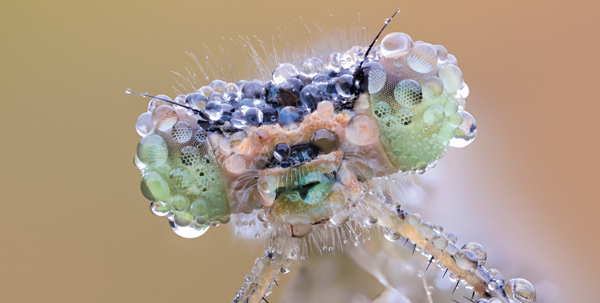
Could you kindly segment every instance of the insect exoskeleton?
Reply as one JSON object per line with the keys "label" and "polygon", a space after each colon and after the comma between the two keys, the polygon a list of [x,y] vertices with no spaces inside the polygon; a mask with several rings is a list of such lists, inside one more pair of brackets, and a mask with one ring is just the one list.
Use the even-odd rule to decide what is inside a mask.
{"label": "insect exoskeleton", "polygon": [[468,90],[454,56],[448,54],[444,47],[419,41],[414,43],[408,35],[401,33],[390,33],[373,49],[357,46],[342,53],[331,54],[325,63],[316,58],[307,59],[297,67],[290,63],[284,63],[275,68],[271,81],[241,81],[236,84],[216,80],[192,93],[178,96],[173,101],[166,96],[157,96],[151,100],[148,113],[141,114],[136,127],[142,137],[135,160],[142,173],[142,193],[149,199],[154,214],[167,216],[175,232],[187,238],[202,235],[210,226],[229,222],[231,213],[249,213],[263,208],[265,219],[284,228],[290,237],[305,237],[316,226],[328,223],[340,226],[348,220],[352,209],[362,198],[370,180],[400,172],[423,172],[432,167],[450,146],[462,147],[471,142],[476,134],[475,120],[464,109]]}

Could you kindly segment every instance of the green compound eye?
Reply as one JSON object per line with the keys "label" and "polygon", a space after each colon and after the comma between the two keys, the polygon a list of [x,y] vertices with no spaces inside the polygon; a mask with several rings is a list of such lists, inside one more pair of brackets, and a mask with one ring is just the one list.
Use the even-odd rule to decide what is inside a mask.
{"label": "green compound eye", "polygon": [[229,222],[230,209],[226,186],[220,167],[213,154],[206,132],[201,128],[187,115],[174,109],[169,105],[163,105],[153,109],[152,116],[152,126],[138,144],[136,160],[142,172],[141,190],[143,195],[152,202],[151,207],[155,213],[166,216],[175,232],[181,236],[190,238],[200,236],[207,230],[209,225],[216,225]]}
{"label": "green compound eye", "polygon": [[453,57],[442,51],[443,47],[420,42],[415,44],[404,41],[410,38],[405,34],[391,33],[383,41],[403,38],[404,43],[388,43],[379,61],[366,64],[370,69],[369,76],[370,110],[380,129],[380,139],[389,159],[396,168],[403,171],[423,172],[434,164],[447,150],[449,146],[460,147],[468,145],[476,136],[476,123],[472,116],[464,111],[465,99],[468,94],[468,88],[464,82],[462,74]]}

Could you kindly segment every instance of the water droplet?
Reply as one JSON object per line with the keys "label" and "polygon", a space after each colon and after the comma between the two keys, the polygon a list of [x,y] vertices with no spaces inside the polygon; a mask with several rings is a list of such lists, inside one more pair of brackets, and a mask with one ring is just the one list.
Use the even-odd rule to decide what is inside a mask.
{"label": "water droplet", "polygon": [[137,149],[137,156],[140,161],[145,165],[151,167],[156,167],[161,166],[167,161],[168,155],[168,148],[166,143],[162,137],[158,135],[148,135],[142,138],[138,144]]}
{"label": "water droplet", "polygon": [[279,115],[279,123],[282,128],[287,131],[291,131],[299,127],[303,119],[303,116],[297,108],[288,106],[282,109]]}
{"label": "water droplet", "polygon": [[142,193],[148,200],[155,201],[166,201],[170,195],[170,188],[167,182],[159,173],[155,171],[151,171],[142,177],[141,185],[141,189]]}
{"label": "water droplet", "polygon": [[365,223],[368,225],[373,225],[377,223],[378,221],[379,220],[375,217],[373,216],[369,216],[365,219]]}
{"label": "water droplet", "polygon": [[417,81],[410,79],[406,79],[399,82],[396,86],[394,90],[394,96],[396,101],[402,106],[407,108],[411,108],[421,103],[423,98],[422,90],[421,87]]}
{"label": "water droplet", "polygon": [[463,76],[461,71],[456,65],[450,64],[445,64],[438,72],[438,77],[443,81],[445,90],[451,93],[455,92],[462,86],[463,82]]}
{"label": "water droplet", "polygon": [[213,80],[209,85],[213,90],[216,93],[222,94],[225,93],[225,88],[227,83],[221,80]]}
{"label": "water droplet", "polygon": [[336,90],[341,96],[348,97],[351,95],[351,91],[353,76],[351,75],[341,75],[337,80],[335,85],[336,89]]}
{"label": "water droplet", "polygon": [[295,65],[294,65],[290,63],[283,63],[276,67],[273,73],[272,77],[275,84],[279,84],[283,83],[286,79],[296,77],[298,76],[298,70]]}
{"label": "water droplet", "polygon": [[216,92],[209,86],[203,86],[198,90],[198,94],[199,93],[203,95],[207,98],[211,96],[211,95]]}
{"label": "water droplet", "polygon": [[432,295],[434,292],[434,287],[432,286],[428,286],[426,292],[428,293],[426,294]]}
{"label": "water droplet", "polygon": [[265,88],[263,84],[259,81],[258,80],[254,80],[254,81],[249,82],[243,86],[242,93],[244,100],[245,98],[252,99],[264,99],[265,93]]}
{"label": "water droplet", "polygon": [[263,121],[263,112],[257,108],[250,108],[246,111],[245,115],[245,119],[248,124],[252,126],[257,127],[261,125]]}
{"label": "water droplet", "polygon": [[300,68],[300,74],[305,77],[312,78],[323,71],[324,65],[322,61],[316,58],[311,58],[302,62]]}
{"label": "water droplet", "polygon": [[361,146],[368,145],[373,143],[378,142],[379,136],[379,132],[377,123],[371,118],[364,115],[355,115],[346,126],[346,136],[349,141],[353,143]]}
{"label": "water droplet", "polygon": [[535,290],[532,284],[528,281],[524,279],[516,278],[512,279],[506,284],[505,291],[508,298],[513,300],[519,303],[535,303],[537,299],[537,295]]}
{"label": "water droplet", "polygon": [[170,103],[162,100],[161,99],[172,101],[173,100],[169,97],[165,95],[158,95],[154,98],[152,98],[148,105],[148,110],[149,112],[153,112],[155,110],[159,107],[164,105],[170,107],[174,106]]}
{"label": "water droplet", "polygon": [[209,226],[195,227],[197,226],[186,226],[188,227],[178,226],[172,223],[172,228],[175,233],[180,236],[184,238],[196,238],[204,234],[209,228]]}
{"label": "water droplet", "polygon": [[407,62],[410,68],[419,73],[427,73],[431,72],[436,65],[438,60],[437,53],[435,49],[429,45],[425,44],[419,44],[414,47],[409,53],[407,58]]}
{"label": "water droplet", "polygon": [[430,100],[440,97],[444,91],[444,85],[441,79],[435,76],[431,76],[424,80],[421,84],[423,98]]}
{"label": "water droplet", "polygon": [[153,214],[157,216],[164,216],[168,214],[170,209],[167,203],[160,201],[154,201],[150,203],[150,208]]}
{"label": "water droplet", "polygon": [[210,101],[212,102],[208,102],[205,109],[207,113],[211,120],[215,121],[220,119],[222,115],[223,111],[223,109],[221,105],[221,102],[215,101]]}
{"label": "water droplet", "polygon": [[262,209],[258,211],[257,216],[258,220],[262,222],[266,222],[268,221],[268,217],[264,209]]}
{"label": "water droplet", "polygon": [[192,183],[193,181],[193,177],[189,170],[184,168],[176,168],[170,172],[169,181],[170,184],[173,189],[179,190],[183,190],[188,188]]}
{"label": "water droplet", "polygon": [[151,118],[152,122],[158,130],[165,132],[171,129],[176,122],[178,121],[178,117],[174,109],[170,106],[163,105],[155,109],[153,113]]}
{"label": "water droplet", "polygon": [[368,90],[369,94],[374,94],[382,90],[386,82],[387,76],[386,72],[382,65],[376,62],[370,62],[364,66],[365,70],[368,68],[369,69],[368,74]]}
{"label": "water droplet", "polygon": [[323,100],[323,93],[319,87],[315,85],[308,85],[301,90],[300,94],[301,110],[304,115],[306,115],[316,110],[318,103]]}
{"label": "water droplet", "polygon": [[355,51],[351,50],[345,52],[342,56],[341,62],[340,62],[343,68],[347,69],[351,69],[355,67],[358,59],[358,55]]}
{"label": "water droplet", "polygon": [[409,35],[402,33],[390,33],[384,37],[381,43],[381,54],[388,58],[392,58],[400,56],[408,53],[413,46],[413,42]]}
{"label": "water droplet", "polygon": [[241,111],[237,111],[233,113],[231,118],[231,122],[234,127],[240,129],[245,127],[247,123],[244,113]]}
{"label": "water droplet", "polygon": [[339,53],[333,53],[329,55],[327,59],[327,67],[332,70],[336,72],[339,72],[341,68],[340,62],[341,60],[341,54]]}
{"label": "water droplet", "polygon": [[401,236],[399,233],[392,230],[388,228],[385,228],[384,231],[384,235],[386,239],[393,242],[401,238]]}
{"label": "water droplet", "polygon": [[472,251],[464,249],[461,249],[460,251],[453,256],[456,263],[458,267],[464,270],[471,270],[471,271],[476,269],[478,265],[478,257]]}
{"label": "water droplet", "polygon": [[485,265],[487,258],[487,253],[485,249],[480,244],[473,242],[463,245],[462,249],[471,251],[472,252],[477,256],[478,260],[478,264],[482,266]]}
{"label": "water droplet", "polygon": [[455,131],[455,134],[451,140],[449,145],[452,147],[461,148],[466,146],[470,144],[475,138],[477,134],[477,125],[474,117],[467,112],[465,111],[459,113],[462,117],[462,122]]}
{"label": "water droplet", "polygon": [[173,139],[179,143],[185,143],[189,141],[192,137],[193,133],[193,131],[190,125],[186,122],[182,121],[178,122],[173,126],[171,136],[172,134]]}
{"label": "water droplet", "polygon": [[467,84],[463,82],[462,86],[457,90],[457,95],[459,98],[466,99],[469,95],[470,94],[470,90]]}
{"label": "water droplet", "polygon": [[187,96],[186,100],[186,104],[196,109],[204,109],[208,101],[207,97],[200,93],[192,93]]}
{"label": "water droplet", "polygon": [[151,113],[147,112],[141,114],[138,118],[136,122],[136,130],[140,136],[144,137],[150,133],[154,126],[151,119],[152,115]]}
{"label": "water droplet", "polygon": [[421,216],[417,213],[412,213],[412,214],[408,216],[407,221],[410,226],[416,226],[420,224],[422,220]]}
{"label": "water droplet", "polygon": [[183,211],[187,209],[190,205],[190,202],[188,198],[184,196],[179,195],[175,195],[177,196],[172,197],[170,202],[174,209],[178,211]]}
{"label": "water droplet", "polygon": [[432,240],[433,247],[439,250],[444,250],[448,245],[448,240],[446,236],[444,235],[439,234],[439,235],[434,236]]}
{"label": "water droplet", "polygon": [[269,106],[265,106],[265,107],[261,109],[263,117],[263,124],[264,124],[268,125],[277,123],[278,119],[278,114],[276,110],[273,107]]}

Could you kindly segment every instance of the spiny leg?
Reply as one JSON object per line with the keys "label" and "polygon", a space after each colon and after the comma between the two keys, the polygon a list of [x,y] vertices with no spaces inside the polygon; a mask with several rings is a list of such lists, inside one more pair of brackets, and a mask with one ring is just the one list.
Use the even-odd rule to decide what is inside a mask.
{"label": "spiny leg", "polygon": [[[504,279],[494,270],[488,270],[483,266],[486,257],[485,252],[480,245],[473,243],[468,244],[460,248],[455,245],[454,241],[447,236],[456,237],[449,233],[444,234],[433,228],[431,224],[423,220],[419,214],[410,212],[399,208],[393,209],[389,207],[378,205],[373,205],[378,211],[378,224],[389,232],[397,233],[408,239],[424,252],[430,256],[430,260],[435,259],[457,277],[458,281],[462,280],[473,287],[474,292],[484,297],[495,297],[505,303],[518,297],[526,302],[535,302],[536,294],[535,290],[529,282],[523,279],[513,279],[505,284]],[[519,289],[518,294],[513,290]],[[366,200],[365,203],[374,203]]]}

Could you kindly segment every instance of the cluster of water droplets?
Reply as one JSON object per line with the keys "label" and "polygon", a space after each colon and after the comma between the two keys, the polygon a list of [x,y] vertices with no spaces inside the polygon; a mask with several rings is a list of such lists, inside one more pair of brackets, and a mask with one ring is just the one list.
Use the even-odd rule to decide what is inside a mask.
{"label": "cluster of water droplets", "polygon": [[[457,245],[458,238],[453,232],[445,232],[442,226],[433,224],[422,219],[419,214],[403,210],[398,206],[397,210],[399,219],[410,228],[415,228],[421,236],[425,238],[433,247],[436,250],[441,251],[451,257],[455,265],[462,270],[469,272],[472,277],[476,276],[482,279],[487,286],[486,290],[492,295],[496,296],[505,294],[511,303],[535,303],[537,298],[536,292],[533,286],[529,281],[520,278],[516,278],[506,282],[504,278],[497,269],[486,269],[484,266],[487,260],[487,253],[483,246],[474,242],[468,243],[459,248]],[[436,263],[441,270],[447,273],[448,268],[432,256],[432,254],[422,247],[417,246],[412,240],[406,238],[406,241],[414,245],[414,249],[419,252],[428,259],[430,263]],[[461,283],[467,289],[474,289],[473,285],[469,284],[466,279],[461,279],[458,272],[451,272],[449,276],[450,281],[455,282],[457,288]],[[401,239],[402,235],[398,232],[390,228],[384,228],[384,235],[386,239],[393,242]],[[498,299],[481,299],[475,302],[484,303],[496,303],[503,302]]]}

